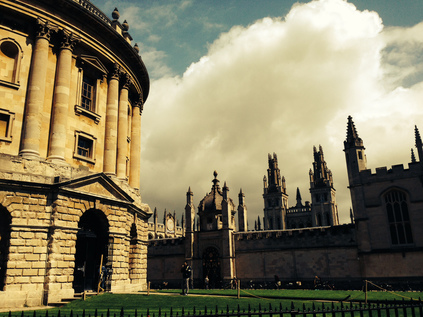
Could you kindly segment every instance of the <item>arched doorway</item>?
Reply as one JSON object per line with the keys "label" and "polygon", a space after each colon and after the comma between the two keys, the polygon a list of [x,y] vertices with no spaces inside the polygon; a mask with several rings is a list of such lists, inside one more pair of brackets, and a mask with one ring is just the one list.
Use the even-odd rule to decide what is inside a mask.
{"label": "arched doorway", "polygon": [[9,213],[6,208],[0,206],[0,291],[4,290],[5,281],[6,277],[7,262],[9,250],[10,240],[10,231],[11,218]]}
{"label": "arched doorway", "polygon": [[107,219],[101,211],[92,209],[87,211],[82,215],[78,224],[78,229],[76,247],[74,276],[73,287],[76,293],[82,292],[86,290],[97,291],[99,280],[99,272],[102,255],[103,255],[103,267],[107,263],[108,245],[108,237],[109,227]]}
{"label": "arched doorway", "polygon": [[213,247],[208,247],[203,253],[203,282],[206,276],[208,277],[209,281],[210,288],[217,288],[221,286],[221,273],[220,260],[219,253],[217,249]]}

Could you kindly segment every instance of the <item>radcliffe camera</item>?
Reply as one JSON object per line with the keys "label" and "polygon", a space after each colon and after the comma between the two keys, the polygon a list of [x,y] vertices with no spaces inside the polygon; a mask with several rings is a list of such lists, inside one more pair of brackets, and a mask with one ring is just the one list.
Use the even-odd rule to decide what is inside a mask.
{"label": "radcliffe camera", "polygon": [[[226,1],[196,0],[188,1],[0,0],[0,313],[23,316],[108,316],[202,316],[212,313],[224,317],[285,315],[332,314],[336,311],[383,315],[382,309],[421,314],[423,247],[423,195],[422,90],[421,17],[422,4],[377,1],[368,4],[358,0],[264,1],[230,0]],[[248,296],[247,308],[241,308],[236,300]]]}

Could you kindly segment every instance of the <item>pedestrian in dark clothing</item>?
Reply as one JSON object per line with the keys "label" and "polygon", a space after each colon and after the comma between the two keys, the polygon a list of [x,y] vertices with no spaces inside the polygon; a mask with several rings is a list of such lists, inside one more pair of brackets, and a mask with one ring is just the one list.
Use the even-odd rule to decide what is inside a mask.
{"label": "pedestrian in dark clothing", "polygon": [[187,295],[189,291],[189,282],[191,275],[192,268],[188,265],[186,261],[185,261],[181,268],[182,278],[183,276],[182,285],[182,295]]}

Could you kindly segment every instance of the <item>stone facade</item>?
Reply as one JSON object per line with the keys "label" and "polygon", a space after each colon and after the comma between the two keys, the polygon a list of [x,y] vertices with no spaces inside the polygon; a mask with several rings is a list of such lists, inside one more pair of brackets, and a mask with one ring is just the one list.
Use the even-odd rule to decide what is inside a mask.
{"label": "stone facade", "polygon": [[[59,1],[16,1],[0,0],[0,177],[0,308],[32,306],[57,302],[83,291],[97,291],[99,286],[112,291],[137,291],[146,289],[148,219],[152,213],[148,205],[142,202],[140,191],[140,159],[141,113],[149,91],[148,73],[139,54],[138,45],[132,46],[128,23],[119,23],[119,12],[115,9],[111,20],[88,1],[63,0]],[[99,284],[101,267],[104,273],[104,284]]]}
{"label": "stone facade", "polygon": [[[313,168],[310,172],[310,191],[313,203],[302,205],[300,192],[297,190],[297,206],[288,208],[285,180],[281,177],[276,155],[269,156],[268,177],[264,179],[264,223],[267,229],[261,230],[259,218],[253,231],[248,231],[245,225],[238,226],[238,231],[227,222],[218,222],[228,210],[235,210],[233,202],[227,197],[228,189],[223,192],[217,186],[218,182],[215,175],[211,192],[200,203],[198,209],[199,221],[202,225],[195,230],[194,221],[195,214],[191,190],[188,191],[185,212],[187,227],[185,237],[150,240],[148,248],[148,267],[156,267],[162,262],[160,273],[153,269],[148,269],[148,280],[159,286],[165,282],[169,286],[178,287],[180,283],[179,267],[186,259],[193,267],[193,282],[196,287],[203,287],[204,277],[208,276],[212,287],[229,286],[231,279],[239,278],[242,287],[274,286],[275,276],[279,277],[284,286],[293,285],[312,286],[315,275],[338,288],[361,288],[365,279],[378,283],[386,283],[401,287],[423,288],[421,269],[423,261],[423,234],[421,228],[423,224],[423,144],[417,126],[415,132],[418,160],[412,151],[411,162],[408,169],[396,164],[390,168],[377,168],[375,174],[367,168],[363,142],[359,137],[350,116],[347,125],[347,138],[344,144],[352,205],[351,224],[339,225],[332,176],[325,163],[321,147],[315,148]],[[273,218],[273,224],[283,226],[294,220],[305,224],[309,222],[309,226],[271,230],[269,217]],[[242,192],[239,196],[238,221],[246,218],[246,207]],[[313,213],[313,205],[322,215],[319,223],[317,212]],[[231,211],[231,215],[235,220],[235,214]]]}

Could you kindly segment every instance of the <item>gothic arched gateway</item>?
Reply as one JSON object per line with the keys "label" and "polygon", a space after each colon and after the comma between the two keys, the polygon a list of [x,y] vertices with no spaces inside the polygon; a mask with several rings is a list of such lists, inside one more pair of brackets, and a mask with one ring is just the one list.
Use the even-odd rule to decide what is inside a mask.
{"label": "gothic arched gateway", "polygon": [[0,206],[0,291],[3,291],[5,283],[7,263],[10,241],[10,230],[11,218],[6,208]]}
{"label": "gothic arched gateway", "polygon": [[78,225],[78,229],[76,246],[75,263],[74,278],[73,287],[76,293],[82,292],[86,290],[90,290],[97,291],[99,279],[99,271],[101,263],[102,254],[103,256],[102,263],[104,267],[107,262],[109,225],[106,216],[99,210],[92,209],[87,211],[82,215]]}
{"label": "gothic arched gateway", "polygon": [[213,247],[208,247],[203,253],[203,281],[208,275],[210,288],[215,288],[221,286],[221,269],[219,253],[217,249]]}

